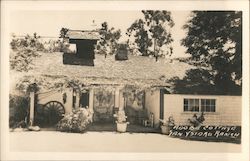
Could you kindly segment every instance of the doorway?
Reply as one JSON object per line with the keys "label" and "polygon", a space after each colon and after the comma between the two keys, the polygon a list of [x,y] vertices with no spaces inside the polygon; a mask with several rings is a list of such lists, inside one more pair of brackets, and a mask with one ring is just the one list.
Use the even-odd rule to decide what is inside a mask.
{"label": "doorway", "polygon": [[89,106],[89,91],[86,90],[86,91],[81,92],[79,102],[80,107],[86,108],[86,106]]}
{"label": "doorway", "polygon": [[94,110],[93,121],[96,123],[112,123],[114,122],[114,118],[113,116],[114,112],[113,107],[114,109],[115,95],[114,93],[115,92],[104,89],[95,89],[94,94]]}

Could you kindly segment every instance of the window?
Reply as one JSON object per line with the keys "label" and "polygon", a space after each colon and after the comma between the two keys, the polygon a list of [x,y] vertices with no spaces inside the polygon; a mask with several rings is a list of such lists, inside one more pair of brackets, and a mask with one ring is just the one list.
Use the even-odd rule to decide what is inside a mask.
{"label": "window", "polygon": [[184,102],[184,112],[189,112],[187,111],[196,112],[215,112],[216,104],[216,103],[215,99],[186,99],[185,97]]}
{"label": "window", "polygon": [[184,99],[184,111],[193,111],[198,112],[199,110],[199,99]]}
{"label": "window", "polygon": [[201,112],[215,112],[215,99],[201,99]]}

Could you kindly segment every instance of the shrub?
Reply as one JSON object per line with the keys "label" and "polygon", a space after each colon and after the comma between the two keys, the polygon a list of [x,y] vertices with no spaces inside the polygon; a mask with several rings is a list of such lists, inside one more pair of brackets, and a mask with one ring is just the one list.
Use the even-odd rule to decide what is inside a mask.
{"label": "shrub", "polygon": [[11,49],[15,50],[19,50],[27,47],[33,48],[37,51],[42,51],[44,50],[44,46],[42,42],[40,40],[40,36],[37,35],[37,33],[32,34],[34,35],[27,35],[24,37],[17,37],[14,35],[12,35],[12,41],[10,43]]}
{"label": "shrub", "polygon": [[59,122],[57,125],[57,129],[58,131],[67,132],[72,132],[81,133],[85,131],[88,126],[92,121],[93,111],[89,109],[84,108],[74,109],[71,113],[65,115],[63,119],[59,121]]}
{"label": "shrub", "polygon": [[190,119],[188,119],[188,120],[193,127],[199,129],[201,125],[202,125],[205,120],[203,111],[198,118],[197,114],[194,114],[192,118]]}
{"label": "shrub", "polygon": [[14,128],[12,127],[16,127],[20,122],[24,122],[26,117],[27,117],[29,108],[29,97],[22,96],[10,95],[9,100],[9,127]]}
{"label": "shrub", "polygon": [[50,52],[48,53],[55,52],[63,52],[67,53],[71,52],[69,48],[70,44],[64,41],[62,41],[59,39],[57,40],[49,40],[48,42],[44,42],[44,52]]}

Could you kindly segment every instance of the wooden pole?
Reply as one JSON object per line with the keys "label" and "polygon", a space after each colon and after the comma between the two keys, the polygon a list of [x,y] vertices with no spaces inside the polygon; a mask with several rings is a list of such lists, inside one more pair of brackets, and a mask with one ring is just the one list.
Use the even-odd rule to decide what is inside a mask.
{"label": "wooden pole", "polygon": [[121,91],[119,94],[119,110],[124,110],[124,101],[125,103],[124,99],[123,94]]}
{"label": "wooden pole", "polygon": [[94,103],[94,91],[95,90],[91,89],[89,91],[89,108],[93,110],[95,109],[93,109]]}
{"label": "wooden pole", "polygon": [[31,91],[33,92],[30,92],[30,119],[29,120],[30,126],[33,126],[34,120],[34,112],[35,98],[35,92]]}
{"label": "wooden pole", "polygon": [[116,86],[115,93],[115,108],[119,108],[119,104],[120,100],[119,102],[120,96],[120,89],[117,87]]}

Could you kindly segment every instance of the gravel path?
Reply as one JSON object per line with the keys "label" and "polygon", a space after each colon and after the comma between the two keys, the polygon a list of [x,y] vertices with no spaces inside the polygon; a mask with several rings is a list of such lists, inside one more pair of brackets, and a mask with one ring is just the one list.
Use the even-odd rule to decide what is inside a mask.
{"label": "gravel path", "polygon": [[172,138],[168,136],[160,134],[146,133],[127,133],[105,132],[87,132],[82,134],[72,133],[66,133],[51,131],[42,131],[38,132],[10,132],[10,150],[13,151],[44,152],[180,152],[184,153],[195,152],[211,152],[215,153],[226,152],[241,152],[241,145],[237,144],[227,143],[205,142],[197,141],[191,141],[183,140],[176,138]]}

